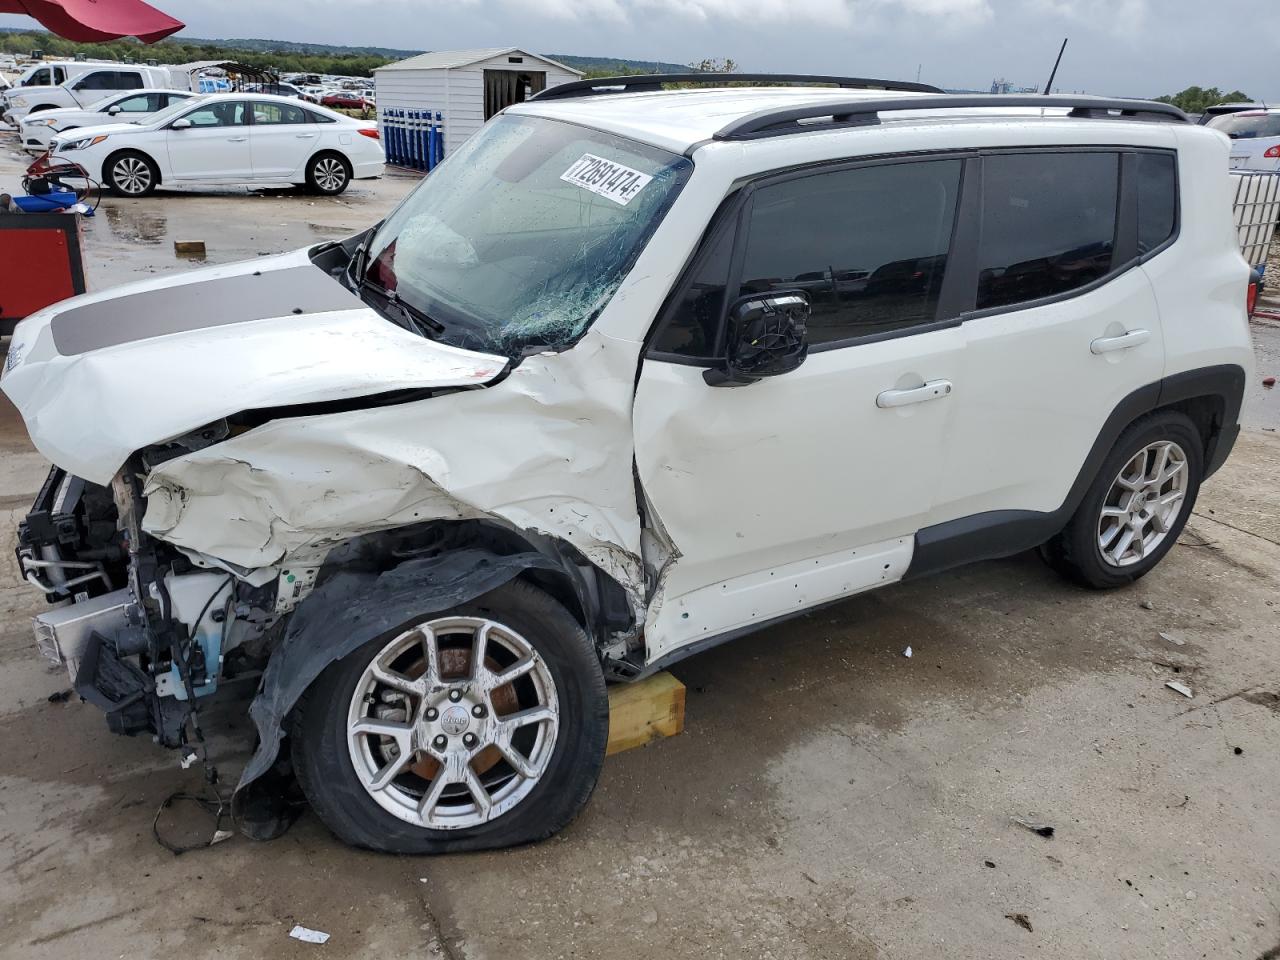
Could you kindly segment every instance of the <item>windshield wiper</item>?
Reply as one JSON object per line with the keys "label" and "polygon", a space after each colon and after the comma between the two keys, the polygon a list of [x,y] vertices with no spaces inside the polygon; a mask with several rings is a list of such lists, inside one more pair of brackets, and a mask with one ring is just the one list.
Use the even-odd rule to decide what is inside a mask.
{"label": "windshield wiper", "polygon": [[396,309],[408,324],[408,328],[422,336],[428,338],[444,333],[446,329],[445,325],[436,320],[420,309],[400,298],[396,291],[388,289],[365,275],[358,282],[357,291],[362,293],[368,291],[384,299],[387,305]]}

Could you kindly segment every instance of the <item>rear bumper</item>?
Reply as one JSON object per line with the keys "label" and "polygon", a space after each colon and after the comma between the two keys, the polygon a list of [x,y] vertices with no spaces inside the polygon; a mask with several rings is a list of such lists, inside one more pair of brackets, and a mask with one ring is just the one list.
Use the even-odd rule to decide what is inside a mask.
{"label": "rear bumper", "polygon": [[365,179],[383,177],[385,170],[385,162],[381,160],[374,161],[366,161],[354,164],[353,169],[353,179]]}

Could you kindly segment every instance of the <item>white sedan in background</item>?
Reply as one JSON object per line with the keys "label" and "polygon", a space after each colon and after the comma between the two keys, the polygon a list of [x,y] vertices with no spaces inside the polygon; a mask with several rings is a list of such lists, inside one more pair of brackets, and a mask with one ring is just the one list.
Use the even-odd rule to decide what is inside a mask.
{"label": "white sedan in background", "polygon": [[259,94],[225,93],[198,97],[172,107],[139,124],[87,127],[56,136],[50,146],[49,161],[73,161],[118,194],[131,197],[147,196],[160,184],[203,182],[244,183],[272,182],[305,185],[314,192],[333,196],[344,191],[352,179],[381,177],[386,163],[376,124],[291,98]]}
{"label": "white sedan in background", "polygon": [[1206,125],[1225,134],[1231,139],[1230,168],[1239,170],[1280,171],[1280,108],[1266,108],[1232,113],[1214,118]]}
{"label": "white sedan in background", "polygon": [[177,103],[184,102],[196,96],[193,92],[162,89],[141,89],[115,93],[86,107],[60,108],[46,110],[24,116],[19,125],[22,146],[27,152],[38,154],[46,152],[55,134],[88,126],[107,124],[141,122]]}

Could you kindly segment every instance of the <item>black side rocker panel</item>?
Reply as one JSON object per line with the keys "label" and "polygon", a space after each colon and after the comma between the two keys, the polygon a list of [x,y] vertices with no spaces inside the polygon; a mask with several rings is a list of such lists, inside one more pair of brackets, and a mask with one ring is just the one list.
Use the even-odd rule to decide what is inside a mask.
{"label": "black side rocker panel", "polygon": [[903,579],[913,579],[973,562],[1011,556],[1045,543],[1067,524],[1123,430],[1142,415],[1174,403],[1200,397],[1218,397],[1223,403],[1223,416],[1206,439],[1205,477],[1212,475],[1225,462],[1239,433],[1239,416],[1246,380],[1245,370],[1236,365],[1220,365],[1177,374],[1138,389],[1123,399],[1108,417],[1061,507],[1051,512],[1012,510],[996,511],[960,518],[920,530],[916,535],[913,559]]}

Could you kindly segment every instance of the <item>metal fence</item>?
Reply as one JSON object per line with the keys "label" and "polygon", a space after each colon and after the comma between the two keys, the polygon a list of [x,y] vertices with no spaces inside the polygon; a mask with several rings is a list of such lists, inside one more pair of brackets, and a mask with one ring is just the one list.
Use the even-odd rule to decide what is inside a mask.
{"label": "metal fence", "polygon": [[1243,256],[1251,266],[1265,268],[1271,246],[1280,217],[1280,172],[1233,172],[1236,184],[1233,206],[1238,238]]}
{"label": "metal fence", "polygon": [[395,108],[388,108],[381,111],[380,122],[382,143],[389,163],[424,171],[432,170],[444,158],[444,126],[441,112],[407,110]]}

